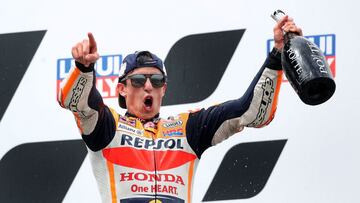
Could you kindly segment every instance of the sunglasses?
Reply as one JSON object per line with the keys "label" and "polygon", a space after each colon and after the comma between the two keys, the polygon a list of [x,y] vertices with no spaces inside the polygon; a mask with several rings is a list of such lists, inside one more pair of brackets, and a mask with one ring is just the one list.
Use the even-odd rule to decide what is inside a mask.
{"label": "sunglasses", "polygon": [[136,88],[144,87],[145,84],[147,80],[147,78],[149,78],[151,83],[154,88],[159,88],[163,87],[166,82],[166,76],[165,76],[161,74],[135,74],[133,75],[129,75],[122,79],[121,82],[123,82],[128,79],[132,80],[131,81],[132,86]]}

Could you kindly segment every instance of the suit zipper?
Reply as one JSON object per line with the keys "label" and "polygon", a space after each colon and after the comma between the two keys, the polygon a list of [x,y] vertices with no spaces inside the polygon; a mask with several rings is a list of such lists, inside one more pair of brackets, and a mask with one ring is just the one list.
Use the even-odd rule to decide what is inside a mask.
{"label": "suit zipper", "polygon": [[[156,180],[157,174],[157,168],[156,157],[156,153],[155,149],[153,149],[154,165],[155,181],[155,201],[156,203],[158,199],[157,194],[157,178]],[[152,138],[155,143],[155,139],[153,134],[152,133]]]}

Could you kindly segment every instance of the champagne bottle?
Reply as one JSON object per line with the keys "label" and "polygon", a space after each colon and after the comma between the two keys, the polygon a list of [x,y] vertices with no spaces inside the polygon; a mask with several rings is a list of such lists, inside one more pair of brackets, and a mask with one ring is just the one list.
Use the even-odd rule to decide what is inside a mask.
{"label": "champagne bottle", "polygon": [[[336,89],[336,85],[326,59],[323,53],[317,45],[296,33],[288,32],[284,34],[284,45],[281,56],[282,67],[288,80],[300,98],[305,104],[314,105],[322,104],[332,97]],[[285,14],[282,10],[277,10],[271,15],[275,21],[280,21]]]}

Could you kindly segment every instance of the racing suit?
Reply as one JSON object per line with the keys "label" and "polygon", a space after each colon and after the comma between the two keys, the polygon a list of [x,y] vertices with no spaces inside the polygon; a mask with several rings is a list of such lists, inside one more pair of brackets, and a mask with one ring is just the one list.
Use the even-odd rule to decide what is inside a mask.
{"label": "racing suit", "polygon": [[168,119],[162,119],[158,117],[148,120],[142,120],[128,113],[120,115],[104,104],[102,99],[95,86],[95,74],[93,63],[89,69],[78,62],[63,83],[58,99],[61,106],[72,111],[83,139],[88,149],[93,171],[100,191],[103,202],[153,202],[171,203],[190,202],[194,175],[199,159],[204,151],[211,146],[219,143],[230,136],[241,131],[245,127],[261,127],[268,124],[273,118],[276,109],[278,95],[282,79],[282,73],[279,53],[273,50],[268,56],[265,62],[243,96],[237,99],[194,112],[180,114]]}

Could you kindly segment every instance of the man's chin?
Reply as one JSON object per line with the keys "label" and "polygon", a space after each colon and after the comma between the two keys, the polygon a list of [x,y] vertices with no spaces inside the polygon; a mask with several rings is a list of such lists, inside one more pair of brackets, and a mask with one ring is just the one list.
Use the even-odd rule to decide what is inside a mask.
{"label": "man's chin", "polygon": [[139,118],[146,120],[154,118],[158,113],[159,112],[151,111],[147,111],[145,112],[141,112],[139,116]]}

